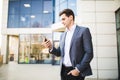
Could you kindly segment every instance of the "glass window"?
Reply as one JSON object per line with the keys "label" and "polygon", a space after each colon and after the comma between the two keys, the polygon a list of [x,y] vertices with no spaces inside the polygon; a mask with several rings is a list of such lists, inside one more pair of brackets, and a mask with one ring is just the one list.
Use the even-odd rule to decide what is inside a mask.
{"label": "glass window", "polygon": [[[59,43],[60,37],[63,32],[53,32],[53,44],[55,48],[58,48],[59,47]],[[55,55],[52,55],[53,59],[52,60],[52,65],[60,64],[60,57],[56,57]]]}
{"label": "glass window", "polygon": [[61,11],[66,8],[67,8],[67,1],[64,1],[64,2],[60,4],[60,11]]}
{"label": "glass window", "polygon": [[31,17],[31,27],[34,28],[42,28],[43,27],[42,22],[42,14],[32,14]]}
{"label": "glass window", "polygon": [[20,9],[20,13],[23,14],[30,14],[31,12],[31,6],[32,8],[31,3],[31,1],[29,1],[21,0]]}
{"label": "glass window", "polygon": [[20,35],[20,46],[19,50],[20,48],[19,53],[19,61],[18,59],[19,63],[28,64],[42,64],[40,63],[45,64],[51,64],[52,60],[52,55],[50,54],[48,49],[43,47],[42,44],[43,41],[45,37],[49,39],[50,40],[52,40],[52,38],[51,34],[36,34],[32,35]]}
{"label": "glass window", "polygon": [[18,63],[27,63],[28,64],[29,63],[30,51],[30,35],[20,35],[20,43],[19,54],[19,58],[18,56],[19,60],[18,58]]}
{"label": "glass window", "polygon": [[32,12],[31,10],[32,14],[41,13],[42,13],[42,7],[43,9],[42,4],[42,0],[36,0],[38,1],[33,0],[32,3]]}
{"label": "glass window", "polygon": [[120,75],[120,7],[116,12],[116,24],[117,36],[117,43],[118,55],[118,61],[119,73]]}
{"label": "glass window", "polygon": [[117,43],[118,55],[118,64],[119,70],[118,68],[119,71],[119,75],[120,73],[120,30],[117,30]]}
{"label": "glass window", "polygon": [[42,21],[43,24],[42,24],[44,28],[47,27],[47,28],[50,27],[50,26],[53,22],[52,23],[53,19],[52,15],[53,14],[49,13],[50,14],[47,13],[43,14],[43,21],[42,19],[43,23]]}
{"label": "glass window", "polygon": [[20,7],[19,9],[20,2],[16,0],[17,1],[10,1],[9,4],[9,12],[7,13],[12,14],[19,14],[20,13],[20,9],[19,11]]}
{"label": "glass window", "polygon": [[19,15],[9,15],[8,20],[8,28],[18,28],[19,26]]}
{"label": "glass window", "polygon": [[119,9],[116,13],[116,26],[118,30],[120,27],[120,11]]}
{"label": "glass window", "polygon": [[54,32],[53,35],[53,39],[54,41],[59,40],[60,40],[60,35],[61,37],[62,32]]}
{"label": "glass window", "polygon": [[20,40],[21,42],[30,41],[30,35],[20,35]]}
{"label": "glass window", "polygon": [[30,28],[30,25],[31,21],[29,20],[31,20],[30,16],[32,15],[21,15],[20,18],[20,28]]}
{"label": "glass window", "polygon": [[61,0],[55,0],[55,6],[58,6]]}
{"label": "glass window", "polygon": [[56,8],[55,6],[55,22],[59,22],[59,13],[58,13],[60,10],[58,5]]}
{"label": "glass window", "polygon": [[43,7],[44,5],[43,12],[44,13],[52,13],[53,10],[52,9],[53,5],[52,7],[52,1],[50,0],[44,0],[44,4]]}
{"label": "glass window", "polygon": [[76,0],[68,0],[68,8],[72,9],[74,12],[76,16]]}
{"label": "glass window", "polygon": [[76,0],[59,0],[61,1],[57,0],[59,1],[55,1],[55,22],[58,22],[59,20],[58,15],[59,17],[58,13],[59,15],[59,12],[66,8],[69,8],[73,10],[75,14],[76,15],[77,15],[76,10]]}
{"label": "glass window", "polygon": [[[52,65],[56,65],[60,64],[60,57],[56,57],[55,55],[52,55]],[[59,42],[60,41],[56,40],[54,42],[53,40],[54,47],[57,48],[59,47]]]}
{"label": "glass window", "polygon": [[64,3],[62,2],[66,1],[68,0],[60,0],[60,3]]}
{"label": "glass window", "polygon": [[[9,6],[8,21],[8,28],[32,28],[30,27],[35,28],[44,28],[49,27],[49,24],[50,26],[53,22],[53,3],[52,1],[54,0],[9,0]],[[15,20],[15,18],[17,15],[17,20]]]}

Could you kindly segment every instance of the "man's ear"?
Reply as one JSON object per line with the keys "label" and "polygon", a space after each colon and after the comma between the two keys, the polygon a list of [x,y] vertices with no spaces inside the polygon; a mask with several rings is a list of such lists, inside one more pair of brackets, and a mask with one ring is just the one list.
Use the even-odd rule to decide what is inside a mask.
{"label": "man's ear", "polygon": [[73,20],[73,16],[71,15],[68,17],[72,20]]}

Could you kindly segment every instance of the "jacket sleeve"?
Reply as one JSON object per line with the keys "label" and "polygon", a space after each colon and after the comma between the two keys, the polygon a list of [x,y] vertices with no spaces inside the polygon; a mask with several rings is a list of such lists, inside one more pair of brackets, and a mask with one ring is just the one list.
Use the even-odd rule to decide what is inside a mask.
{"label": "jacket sleeve", "polygon": [[50,53],[56,55],[54,56],[59,56],[57,57],[61,56],[60,53],[60,47],[57,48],[57,50],[54,46],[51,51],[50,49],[49,51]]}
{"label": "jacket sleeve", "polygon": [[56,55],[54,56],[60,57],[61,55],[61,53],[60,44],[62,44],[61,39],[62,41],[63,33],[60,37],[60,42],[59,47],[57,48],[53,47],[52,50],[49,50],[50,53]]}

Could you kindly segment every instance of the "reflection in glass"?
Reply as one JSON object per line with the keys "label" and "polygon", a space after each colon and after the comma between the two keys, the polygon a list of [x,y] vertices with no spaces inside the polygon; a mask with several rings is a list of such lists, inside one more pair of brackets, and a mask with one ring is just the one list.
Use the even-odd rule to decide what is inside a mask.
{"label": "reflection in glass", "polygon": [[[59,47],[59,43],[60,37],[63,32],[53,32],[53,44],[55,48],[58,48]],[[56,57],[55,55],[52,55],[52,59],[53,57],[52,61],[52,65],[55,65],[60,64],[60,57]]]}
{"label": "reflection in glass", "polygon": [[32,14],[31,17],[31,27],[34,28],[38,28],[43,27],[42,22],[42,14]]}
{"label": "reflection in glass", "polygon": [[[118,55],[118,71],[120,75],[120,8],[115,12],[116,18],[116,24],[117,36],[117,43]],[[120,79],[120,76],[119,77]]]}
{"label": "reflection in glass", "polygon": [[[52,61],[52,65],[56,65],[60,64],[60,57],[56,57],[55,55],[52,55],[52,59],[53,57]],[[59,40],[54,40],[53,43],[54,47],[57,48],[59,47]]]}
{"label": "reflection in glass", "polygon": [[120,10],[116,12],[116,26],[118,30],[120,27]]}
{"label": "reflection in glass", "polygon": [[17,1],[10,1],[9,4],[9,8],[8,6],[9,10],[9,14],[19,14],[20,12],[19,8],[20,2],[16,0]]}
{"label": "reflection in glass", "polygon": [[72,9],[74,12],[76,16],[76,0],[68,0],[68,8]]}
{"label": "reflection in glass", "polygon": [[118,64],[119,70],[118,70],[120,74],[120,29],[118,30],[117,31],[117,43],[118,55]]}
{"label": "reflection in glass", "polygon": [[8,20],[8,28],[18,28],[19,26],[19,15],[9,15]]}
{"label": "reflection in glass", "polygon": [[31,10],[31,1],[29,1],[21,0],[20,9],[21,14],[30,14]]}
{"label": "reflection in glass", "polygon": [[53,35],[53,40],[55,41],[59,41],[60,39],[60,37],[63,32],[54,32]]}
{"label": "reflection in glass", "polygon": [[44,4],[43,7],[44,5],[43,12],[44,13],[52,13],[52,9],[53,5],[52,7],[52,1],[50,0],[44,0]]}
{"label": "reflection in glass", "polygon": [[61,10],[59,10],[59,6],[56,6],[55,9],[55,22],[59,22],[59,13],[57,13]]}
{"label": "reflection in glass", "polygon": [[[53,21],[53,4],[52,0],[9,0],[9,6],[8,19],[9,17],[8,22],[8,28],[32,28],[30,27],[35,28],[42,28],[51,27],[48,25],[51,25]],[[16,14],[19,18],[20,19],[16,18],[18,19],[16,20],[12,18],[11,17],[12,14],[15,18]]]}
{"label": "reflection in glass", "polygon": [[64,1],[60,6],[60,11],[61,11],[66,8],[67,8],[67,1]]}
{"label": "reflection in glass", "polygon": [[76,11],[76,0],[55,0],[55,22],[59,22],[59,12],[66,8],[72,9],[74,11],[75,15],[77,14]]}
{"label": "reflection in glass", "polygon": [[47,13],[43,15],[43,21],[42,19],[43,23],[42,21],[44,28],[46,27],[50,27],[51,23],[52,25],[53,18],[51,13],[47,14],[49,13]]}
{"label": "reflection in glass", "polygon": [[34,14],[38,13],[42,13],[42,6],[41,6],[42,4],[42,0],[32,0],[32,6],[31,13]]}
{"label": "reflection in glass", "polygon": [[62,2],[66,1],[68,0],[60,0],[60,3],[64,3]]}
{"label": "reflection in glass", "polygon": [[30,35],[21,35],[20,38],[20,42],[19,55],[19,60],[18,58],[19,63],[29,63],[29,59],[30,49]]}
{"label": "reflection in glass", "polygon": [[44,48],[44,46],[42,44],[43,41],[45,37],[46,37],[51,40],[52,38],[50,34],[45,34],[37,35],[39,34],[35,34],[33,35],[20,35],[20,43],[19,58],[19,63],[30,64],[37,64],[35,63],[39,64],[43,63],[44,64],[50,64],[52,60],[52,58],[50,54],[49,53],[47,48]]}
{"label": "reflection in glass", "polygon": [[20,27],[23,28],[29,28],[30,26],[30,21],[31,23],[30,19],[31,21],[30,16],[32,15],[21,15],[20,18]]}

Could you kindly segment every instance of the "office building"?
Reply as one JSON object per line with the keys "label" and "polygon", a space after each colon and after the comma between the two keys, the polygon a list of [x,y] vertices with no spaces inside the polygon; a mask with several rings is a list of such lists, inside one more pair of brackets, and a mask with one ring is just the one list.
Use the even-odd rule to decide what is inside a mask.
{"label": "office building", "polygon": [[42,65],[43,64],[59,64],[59,58],[49,54],[48,49],[45,49],[42,45],[42,41],[43,41],[45,37],[49,39],[53,42],[56,47],[59,45],[59,38],[60,34],[64,31],[64,28],[60,25],[52,27],[54,23],[58,23],[59,25],[59,12],[64,9],[68,8],[72,9],[75,13],[75,23],[79,25],[89,27],[92,34],[93,45],[94,49],[94,57],[91,63],[93,72],[93,75],[86,78],[105,79],[120,79],[120,33],[120,0],[2,0],[2,9],[0,10],[1,14],[1,32],[2,36],[1,41],[1,55],[3,55],[3,63],[9,63],[9,61],[14,61],[18,63],[19,64],[38,64]]}

